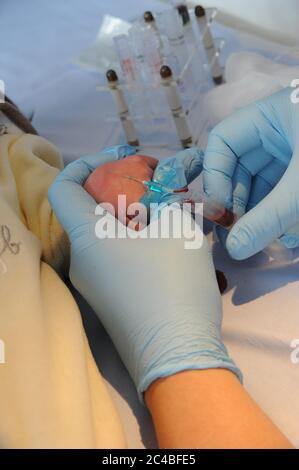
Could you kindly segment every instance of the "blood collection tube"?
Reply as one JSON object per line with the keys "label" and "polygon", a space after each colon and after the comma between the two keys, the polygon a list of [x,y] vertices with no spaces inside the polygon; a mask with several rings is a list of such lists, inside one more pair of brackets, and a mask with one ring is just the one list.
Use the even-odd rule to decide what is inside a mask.
{"label": "blood collection tube", "polygon": [[118,78],[117,74],[113,69],[109,69],[106,74],[107,81],[115,102],[118,111],[119,117],[125,133],[128,144],[134,146],[138,147],[139,143],[134,125],[132,120],[130,116],[129,109],[122,89],[118,85]]}
{"label": "blood collection tube", "polygon": [[163,46],[164,48],[163,42],[161,37],[160,32],[157,26],[156,21],[151,11],[145,11],[143,17],[144,21],[147,27],[153,31],[156,35],[158,39],[159,43],[160,52],[162,55]]}
{"label": "blood collection tube", "polygon": [[186,114],[183,109],[178,91],[176,82],[173,78],[172,71],[170,67],[166,65],[163,65],[160,70],[161,82],[165,91],[166,97],[172,114],[179,138],[184,149],[192,146],[192,135],[189,129]]}
{"label": "blood collection tube", "polygon": [[233,228],[232,227],[236,221],[236,216],[233,212],[226,208],[215,203],[215,201],[203,201],[203,216],[207,219],[218,225],[220,225],[227,229]]}
{"label": "blood collection tube", "polygon": [[156,30],[155,19],[151,11],[146,11],[145,13],[144,11],[143,18],[144,20],[147,25],[152,26]]}
{"label": "blood collection tube", "polygon": [[181,17],[183,26],[184,35],[187,42],[189,44],[192,46],[196,46],[196,40],[194,35],[193,28],[188,8],[185,4],[180,4],[176,7],[178,12]]}
{"label": "blood collection tube", "polygon": [[144,28],[138,23],[134,23],[129,30],[128,34],[130,43],[133,51],[135,61],[138,71],[140,77],[143,82],[147,84],[151,84],[152,79],[144,54]]}
{"label": "blood collection tube", "polygon": [[129,43],[128,36],[123,34],[114,37],[113,39],[115,47],[124,76],[127,83],[130,84],[136,80],[136,74],[133,55]]}
{"label": "blood collection tube", "polygon": [[158,36],[160,36],[160,33],[158,28],[154,17],[152,12],[151,11],[147,11],[143,13],[143,18],[146,25],[147,26],[151,29],[155,31]]}
{"label": "blood collection tube", "polygon": [[280,243],[279,240],[274,240],[270,245],[263,250],[264,253],[272,259],[279,263],[284,264],[290,264],[296,260],[298,260],[298,252],[296,257],[296,250],[294,249],[289,249]]}
{"label": "blood collection tube", "polygon": [[162,64],[162,58],[160,50],[160,45],[158,37],[154,30],[150,29],[146,29],[143,34],[143,47],[144,55],[149,72],[150,76],[150,81],[155,84],[160,83],[160,71]]}
{"label": "blood collection tube", "polygon": [[214,40],[210,30],[209,25],[207,21],[205,9],[201,6],[197,5],[194,11],[200,31],[202,35],[202,39],[203,43],[207,56],[211,69],[212,76],[214,81],[217,85],[222,83],[223,79],[222,72],[218,59],[217,51],[214,44]]}
{"label": "blood collection tube", "polygon": [[168,39],[169,45],[171,49],[177,60],[178,66],[178,70],[174,70],[178,76],[184,67],[188,58],[189,54],[187,44],[185,40],[183,24],[180,16],[177,9],[169,9],[171,10],[166,10],[161,14],[161,18],[164,30],[165,33]]}
{"label": "blood collection tube", "polygon": [[[230,231],[238,219],[237,215],[233,212],[214,200],[208,197],[202,192],[191,188],[184,196],[182,203],[191,203],[191,208],[192,212],[195,212],[195,207],[192,207],[193,204],[199,203],[203,203],[203,217],[208,220]],[[298,259],[298,253],[297,256],[295,250],[289,249],[280,243],[279,240],[274,240],[269,246],[263,249],[263,252],[271,259],[277,263],[283,265],[289,264]]]}
{"label": "blood collection tube", "polygon": [[183,24],[184,26],[191,23],[190,17],[188,9],[186,5],[182,3],[182,4],[177,5],[176,7],[182,19]]}
{"label": "blood collection tube", "polygon": [[[189,188],[188,192],[185,193],[183,199],[183,203],[187,202],[193,204],[199,203],[203,204],[203,217],[210,221],[227,229],[231,229],[237,220],[237,216],[233,212],[214,200],[205,195],[203,191],[198,190],[191,188]],[[196,208],[193,206],[192,210]]]}

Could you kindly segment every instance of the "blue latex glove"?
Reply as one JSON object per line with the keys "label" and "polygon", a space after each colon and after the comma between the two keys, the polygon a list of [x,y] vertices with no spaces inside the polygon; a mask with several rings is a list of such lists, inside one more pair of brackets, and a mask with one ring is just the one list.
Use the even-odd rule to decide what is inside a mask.
{"label": "blue latex glove", "polygon": [[202,172],[204,156],[203,151],[196,148],[192,148],[187,150],[183,150],[177,153],[175,157],[171,157],[160,161],[154,173],[153,179],[158,182],[173,189],[180,189],[190,184]]}
{"label": "blue latex glove", "polygon": [[[101,164],[135,153],[130,146],[121,146],[95,155],[82,158],[69,165],[60,173],[49,191],[50,203],[68,235],[71,243],[71,256],[70,277],[73,284],[94,309],[113,341],[124,363],[131,374],[141,398],[143,393],[156,379],[189,369],[227,368],[240,376],[240,372],[229,357],[221,339],[222,306],[209,245],[205,238],[201,249],[185,250],[185,238],[155,239],[108,238],[98,239],[95,235],[95,226],[100,218],[95,214],[96,202],[82,187],[89,174]],[[108,213],[105,218],[113,224],[116,220]],[[192,217],[187,213],[183,213],[184,217]],[[196,225],[195,230],[201,229]]]}
{"label": "blue latex glove", "polygon": [[210,135],[204,161],[204,189],[206,194],[234,211],[241,218],[232,229],[226,239],[226,247],[232,257],[239,260],[247,258],[262,250],[278,238],[288,248],[299,247],[299,148],[298,144],[299,130],[299,104],[292,104],[291,94],[294,90],[287,88],[267,98],[241,109],[215,127]]}
{"label": "blue latex glove", "polygon": [[[166,159],[160,160],[154,172],[153,181],[162,184],[165,188],[176,189],[180,189],[189,185],[202,171],[204,155],[203,151],[196,148],[191,148],[191,149],[180,151],[175,157],[171,157]],[[150,208],[150,204],[159,204],[163,206],[170,204],[173,204],[182,200],[182,195],[169,193],[162,194],[152,191],[147,191],[140,201],[143,205]],[[151,212],[151,217],[154,218],[159,215],[159,210]]]}

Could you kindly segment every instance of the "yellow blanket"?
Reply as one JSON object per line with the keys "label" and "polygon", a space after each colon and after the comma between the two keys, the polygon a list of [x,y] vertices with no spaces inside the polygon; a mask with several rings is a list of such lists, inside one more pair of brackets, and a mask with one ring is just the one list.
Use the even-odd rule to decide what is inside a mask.
{"label": "yellow blanket", "polygon": [[68,262],[68,242],[48,203],[47,192],[49,186],[63,165],[55,147],[42,138],[31,135],[0,136],[0,337],[1,345],[0,370],[0,448],[124,448],[125,440],[119,419],[104,382],[92,357],[77,306],[66,286],[54,270],[62,273]]}

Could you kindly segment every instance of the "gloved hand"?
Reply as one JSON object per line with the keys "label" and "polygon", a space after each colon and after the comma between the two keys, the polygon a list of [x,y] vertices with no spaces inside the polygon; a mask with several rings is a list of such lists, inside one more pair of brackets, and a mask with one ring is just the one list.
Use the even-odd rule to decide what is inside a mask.
{"label": "gloved hand", "polygon": [[288,248],[299,247],[299,148],[298,144],[299,130],[299,104],[294,104],[291,100],[291,94],[294,90],[287,88],[273,95],[239,110],[214,128],[210,135],[204,161],[204,189],[207,195],[221,203],[241,217],[229,233],[226,242],[227,249],[232,257],[239,260],[247,258],[262,250],[278,238]]}
{"label": "gloved hand", "polygon": [[[203,151],[195,148],[181,151],[174,157],[171,157],[166,159],[160,160],[153,174],[152,180],[162,185],[166,188],[175,189],[180,189],[189,185],[202,171],[204,155]],[[147,191],[139,201],[148,208],[152,204],[156,204],[160,205],[157,209],[153,208],[151,212],[151,221],[158,217],[163,208],[168,205],[178,203],[182,201],[182,194],[178,193],[167,193],[162,194],[152,191]]]}
{"label": "gloved hand", "polygon": [[[229,357],[221,339],[222,308],[212,258],[207,241],[204,237],[202,248],[195,250],[185,249],[185,241],[201,229],[195,225],[193,231],[179,238],[171,237],[167,239],[142,238],[136,239],[136,231],[130,238],[113,238],[114,218],[109,212],[105,217],[109,237],[102,239],[96,238],[95,227],[100,217],[95,214],[96,202],[82,187],[91,172],[105,162],[120,159],[135,152],[132,147],[121,146],[106,150],[98,154],[80,159],[67,166],[58,176],[49,192],[50,203],[68,235],[71,243],[71,256],[70,277],[73,284],[94,309],[113,341],[123,361],[134,380],[141,398],[143,393],[154,380],[188,369],[228,368],[240,376],[240,372]],[[195,150],[194,157],[188,156],[189,168],[191,173],[197,154]],[[189,214],[185,212],[182,216],[188,219],[186,226],[191,227]]]}
{"label": "gloved hand", "polygon": [[[134,227],[139,230],[147,226],[148,215],[146,210],[144,214],[137,214],[135,209],[131,211],[132,215],[128,213],[129,206],[132,210],[132,205],[139,202],[146,192],[146,189],[142,182],[152,180],[154,171],[159,161],[152,157],[140,155],[131,155],[126,158],[121,160],[108,162],[100,166],[93,171],[84,184],[84,189],[94,198],[97,203],[104,203],[109,204],[113,214],[125,225],[129,225],[132,219]],[[125,196],[124,204],[119,209],[119,194]]]}

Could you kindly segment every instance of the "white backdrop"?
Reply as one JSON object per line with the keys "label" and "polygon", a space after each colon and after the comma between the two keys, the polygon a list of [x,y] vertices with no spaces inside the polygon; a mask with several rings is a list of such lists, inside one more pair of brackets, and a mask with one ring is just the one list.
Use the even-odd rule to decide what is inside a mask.
{"label": "white backdrop", "polygon": [[258,33],[270,39],[274,39],[289,43],[294,41],[299,42],[299,0],[203,0],[199,2],[196,0],[189,0],[188,3],[193,4],[201,3],[205,6],[209,7],[214,6],[218,7],[220,11],[220,17],[222,21],[229,25]]}

